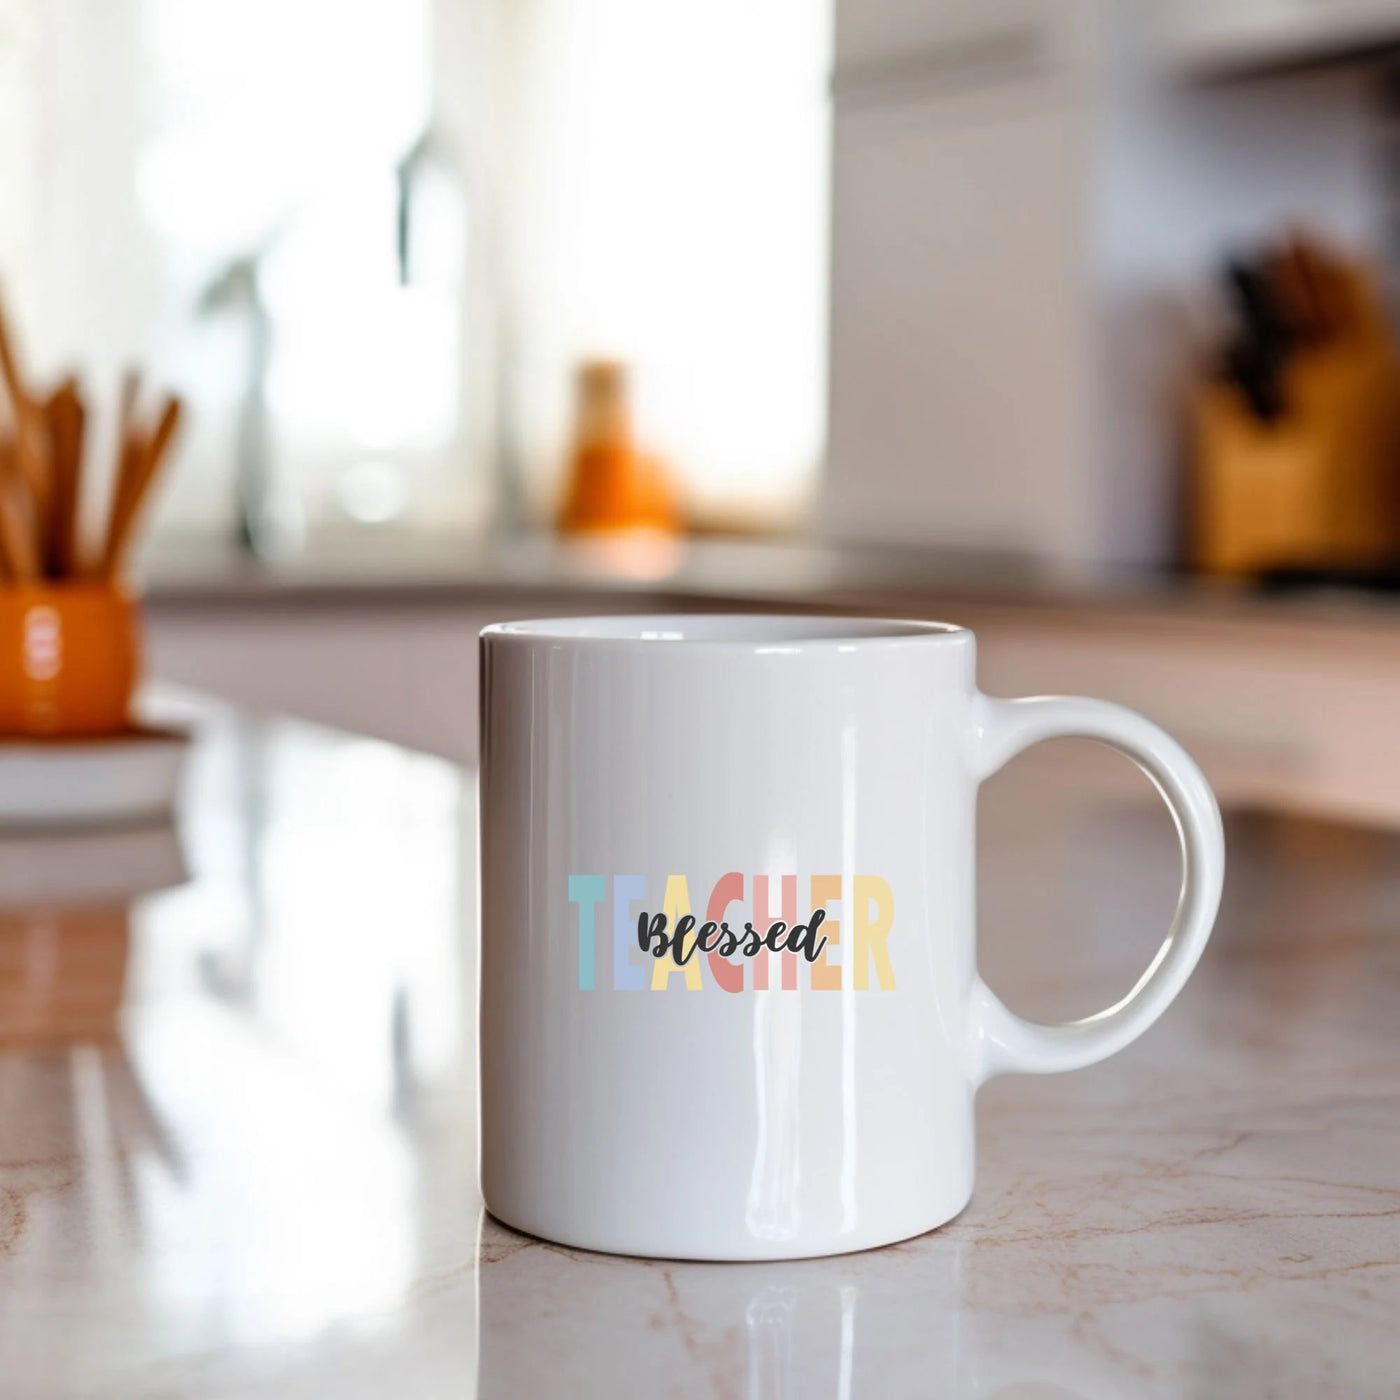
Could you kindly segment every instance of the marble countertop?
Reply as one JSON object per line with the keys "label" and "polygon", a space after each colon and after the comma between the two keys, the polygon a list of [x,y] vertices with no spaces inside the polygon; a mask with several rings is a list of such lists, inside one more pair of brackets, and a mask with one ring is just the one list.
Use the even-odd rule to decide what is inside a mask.
{"label": "marble countertop", "polygon": [[[484,1217],[475,1184],[473,775],[380,742],[196,707],[199,735],[179,829],[0,838],[0,1393],[15,1400],[428,1397],[906,1397],[1393,1396],[1400,1339],[1400,837],[1255,815],[1230,816],[1231,867],[1221,928],[1193,983],[1156,1029],[1114,1061],[1067,1077],[994,1080],[979,1100],[977,1193],[964,1215],[935,1234],[869,1254],[791,1264],[694,1265],[591,1256],[519,1236]],[[1150,793],[1089,751],[1051,781],[1027,759],[988,784],[979,825],[983,971],[1018,1008],[1043,1016],[1079,1015],[1126,991],[1159,937],[1175,897],[1174,834]]]}

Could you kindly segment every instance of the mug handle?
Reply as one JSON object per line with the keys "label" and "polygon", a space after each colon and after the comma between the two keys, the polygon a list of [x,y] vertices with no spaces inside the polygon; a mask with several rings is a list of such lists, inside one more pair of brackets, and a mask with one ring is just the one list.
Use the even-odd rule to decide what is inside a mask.
{"label": "mug handle", "polygon": [[1092,1065],[1124,1048],[1150,1027],[1176,997],[1200,957],[1211,932],[1222,892],[1225,843],[1218,805],[1199,767],[1179,744],[1155,724],[1127,708],[1104,701],[1073,697],[1044,697],[1010,700],[995,699],[979,694],[973,698],[972,769],[979,784],[1030,745],[1053,738],[1078,737],[1100,741],[1135,761],[1166,800],[1180,839],[1184,873],[1177,907],[1168,935],[1134,989],[1114,1005],[1081,1020],[1052,1026],[1028,1021],[1011,1012],[979,978],[974,976],[968,1019],[970,1071],[975,1084],[1003,1072],[1040,1073],[1059,1072]]}

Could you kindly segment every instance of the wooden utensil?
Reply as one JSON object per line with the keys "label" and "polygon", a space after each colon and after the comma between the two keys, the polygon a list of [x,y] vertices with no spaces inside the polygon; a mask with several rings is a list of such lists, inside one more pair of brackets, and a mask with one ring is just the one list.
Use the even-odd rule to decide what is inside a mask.
{"label": "wooden utensil", "polygon": [[50,445],[52,499],[45,542],[46,563],[49,576],[57,578],[76,576],[82,572],[78,543],[78,508],[81,497],[82,459],[86,413],[75,378],[71,376],[45,400],[44,411]]}
{"label": "wooden utensil", "polygon": [[[15,507],[30,517],[29,528],[44,531],[50,502],[48,446],[42,408],[25,387],[3,310],[0,304],[0,370],[9,396],[14,430],[12,459],[30,499],[30,507]],[[4,493],[7,499],[16,499],[16,489],[11,485]]]}
{"label": "wooden utensil", "polygon": [[123,376],[120,396],[117,456],[109,492],[107,517],[102,536],[96,568],[99,577],[107,574],[112,556],[112,546],[122,520],[126,515],[134,476],[143,451],[143,440],[137,417],[140,388],[140,376],[137,370],[128,370]]}
{"label": "wooden utensil", "polygon": [[29,405],[30,399],[22,381],[4,313],[3,303],[0,303],[0,372],[9,394],[17,421],[23,407]]}
{"label": "wooden utensil", "polygon": [[11,580],[21,583],[36,580],[42,571],[32,515],[33,506],[23,482],[18,464],[18,447],[13,438],[0,442],[0,550],[3,554],[6,574]]}
{"label": "wooden utensil", "polygon": [[119,574],[130,546],[134,529],[161,464],[178,428],[182,413],[182,403],[174,396],[168,398],[154,432],[148,436],[132,422],[119,461],[119,478],[115,492],[101,567],[102,576],[110,580]]}
{"label": "wooden utensil", "polygon": [[80,524],[86,410],[78,381],[71,375],[44,397],[27,389],[3,312],[0,305],[0,380],[5,388],[0,404],[0,551],[0,578],[14,583],[46,576],[63,582],[88,577],[112,582],[120,572],[132,547],[135,529],[180,423],[182,408],[178,398],[168,398],[155,425],[142,424],[139,409],[141,383],[139,373],[128,370],[122,383],[117,457],[102,538],[91,565],[81,557]]}

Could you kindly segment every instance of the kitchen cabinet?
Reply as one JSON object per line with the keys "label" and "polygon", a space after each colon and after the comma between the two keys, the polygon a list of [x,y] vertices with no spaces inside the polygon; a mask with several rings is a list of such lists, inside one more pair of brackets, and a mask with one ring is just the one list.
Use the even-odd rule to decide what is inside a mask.
{"label": "kitchen cabinet", "polygon": [[[476,774],[396,747],[218,708],[199,708],[179,833],[154,832],[189,868],[183,884],[93,908],[92,879],[131,887],[131,833],[9,838],[9,869],[47,868],[85,887],[80,923],[57,884],[39,901],[8,895],[0,922],[0,1144],[0,1374],[13,1397],[141,1397],[576,1397],[674,1397],[983,1397],[1378,1396],[1393,1393],[1400,1248],[1395,1192],[1400,946],[1394,937],[1400,846],[1395,834],[1244,815],[1228,819],[1231,870],[1213,943],[1178,1002],[1134,1049],[1081,1074],[999,1077],[978,1093],[977,1193],[959,1220],[898,1246],[835,1258],[724,1267],[599,1255],[518,1235],[485,1214],[478,1185]],[[986,785],[979,821],[979,968],[1019,1013],[1058,1021],[1124,995],[1156,945],[1176,899],[1178,871],[1170,819],[1145,784],[1132,802],[1036,784],[1019,759]],[[648,1092],[695,1095],[706,1057],[697,1058]],[[790,1067],[805,1096],[831,1091],[805,1053]]]}
{"label": "kitchen cabinet", "polygon": [[[1077,693],[1104,696],[1140,709],[1172,731],[1195,753],[1224,802],[1400,826],[1400,732],[1393,720],[1400,689],[1400,610],[1388,604],[1265,601],[1179,582],[1099,589],[1006,578],[960,579],[912,556],[896,566],[873,557],[766,546],[695,545],[670,577],[647,582],[570,578],[543,562],[532,581],[523,567],[492,584],[486,569],[461,578],[319,589],[274,581],[250,593],[223,592],[214,580],[203,590],[151,591],[149,652],[154,673],[263,712],[286,712],[469,762],[476,756],[477,634],[485,624],[506,619],[606,612],[709,611],[828,611],[951,619],[978,632],[980,684],[992,694]],[[1071,749],[1051,744],[1035,762],[1079,764]],[[1111,770],[1121,779],[1133,772],[1121,763]]]}
{"label": "kitchen cabinet", "polygon": [[1042,558],[1086,558],[1095,551],[1086,504],[1092,462],[1085,344],[1091,106],[1074,7],[1063,5],[838,6],[833,152],[832,319],[829,467],[824,518],[840,538],[951,546]]}

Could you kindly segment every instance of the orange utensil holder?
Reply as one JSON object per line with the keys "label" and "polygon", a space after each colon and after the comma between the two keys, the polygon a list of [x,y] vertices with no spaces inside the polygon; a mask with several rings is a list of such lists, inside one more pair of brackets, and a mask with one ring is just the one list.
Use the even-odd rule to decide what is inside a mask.
{"label": "orange utensil holder", "polygon": [[139,669],[139,622],[137,604],[124,589],[110,584],[86,582],[48,582],[0,587],[0,737],[56,738],[113,735],[128,730],[130,704]]}

